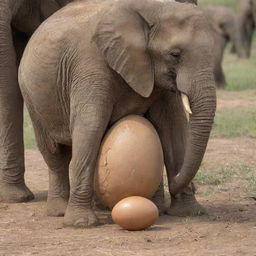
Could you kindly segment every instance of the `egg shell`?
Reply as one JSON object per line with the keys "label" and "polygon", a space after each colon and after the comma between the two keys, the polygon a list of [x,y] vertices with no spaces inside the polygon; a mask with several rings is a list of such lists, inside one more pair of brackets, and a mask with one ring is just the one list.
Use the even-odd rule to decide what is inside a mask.
{"label": "egg shell", "polygon": [[154,224],[158,218],[159,214],[158,209],[154,203],[148,199],[143,197],[136,196],[126,197],[128,198],[123,199],[114,206],[112,210],[112,217],[113,221],[121,227],[127,230],[132,231],[142,230],[147,228]]}
{"label": "egg shell", "polygon": [[150,198],[154,195],[162,179],[164,164],[162,146],[158,135],[152,124],[146,119],[140,116],[134,115],[130,115],[118,121],[107,133],[104,138],[100,149],[95,172],[95,181],[94,179],[95,190],[101,203],[111,209],[120,200],[129,196],[140,196]]}

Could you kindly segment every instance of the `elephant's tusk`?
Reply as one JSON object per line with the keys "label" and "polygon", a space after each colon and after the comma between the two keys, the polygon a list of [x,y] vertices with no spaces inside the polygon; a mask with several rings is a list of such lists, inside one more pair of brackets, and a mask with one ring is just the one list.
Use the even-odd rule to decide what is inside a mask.
{"label": "elephant's tusk", "polygon": [[182,93],[181,94],[182,100],[184,107],[186,113],[191,114],[192,114],[192,111],[191,110],[189,101],[188,96]]}

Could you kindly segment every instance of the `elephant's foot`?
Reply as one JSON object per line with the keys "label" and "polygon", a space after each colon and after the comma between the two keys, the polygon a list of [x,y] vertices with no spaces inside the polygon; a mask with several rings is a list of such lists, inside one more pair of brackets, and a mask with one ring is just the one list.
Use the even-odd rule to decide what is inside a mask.
{"label": "elephant's foot", "polygon": [[57,217],[64,216],[67,207],[68,201],[69,200],[60,197],[58,198],[48,198],[47,203],[47,214],[48,216],[52,216]]}
{"label": "elephant's foot", "polygon": [[26,183],[16,184],[11,184],[5,183],[0,181],[0,202],[10,203],[14,203],[27,202],[34,199],[34,195],[33,194],[25,184]]}
{"label": "elephant's foot", "polygon": [[73,206],[68,205],[64,218],[64,226],[69,227],[83,228],[87,228],[99,225],[100,224],[98,219],[94,212],[91,208],[84,208]]}
{"label": "elephant's foot", "polygon": [[178,195],[176,195],[176,198],[172,197],[170,208],[167,210],[167,214],[173,216],[178,216],[182,217],[189,216],[197,216],[207,214],[207,211],[199,204],[194,195],[180,194]]}

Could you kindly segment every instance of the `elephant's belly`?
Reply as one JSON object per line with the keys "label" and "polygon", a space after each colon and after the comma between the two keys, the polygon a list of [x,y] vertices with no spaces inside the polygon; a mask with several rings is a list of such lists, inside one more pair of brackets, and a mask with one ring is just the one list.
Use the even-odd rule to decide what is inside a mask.
{"label": "elephant's belly", "polygon": [[158,95],[159,94],[153,94],[151,97],[147,98],[140,97],[139,95],[131,91],[130,95],[125,93],[125,97],[119,100],[115,106],[115,107],[112,114],[110,124],[112,124],[121,118],[125,116],[133,114],[135,115],[139,115],[143,116],[148,110]]}

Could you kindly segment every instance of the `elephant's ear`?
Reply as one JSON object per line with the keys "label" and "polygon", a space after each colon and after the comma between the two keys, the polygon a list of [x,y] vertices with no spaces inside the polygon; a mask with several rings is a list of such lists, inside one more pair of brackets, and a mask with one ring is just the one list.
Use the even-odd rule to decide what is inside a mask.
{"label": "elephant's ear", "polygon": [[113,7],[112,11],[105,15],[99,23],[97,27],[94,39],[98,47],[102,53],[106,61],[110,67],[122,76],[122,77],[131,88],[143,97],[149,97],[153,89],[154,83],[154,75],[153,68],[150,57],[147,51],[148,36],[149,26],[145,19],[136,11],[131,8],[118,7]]}

